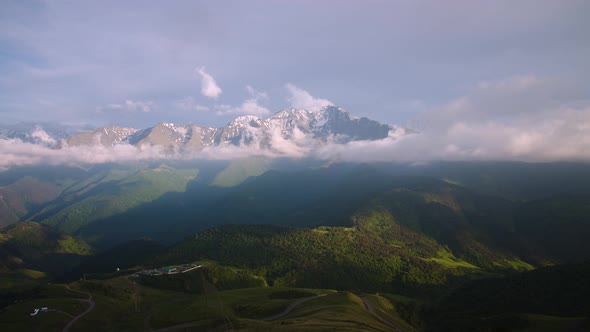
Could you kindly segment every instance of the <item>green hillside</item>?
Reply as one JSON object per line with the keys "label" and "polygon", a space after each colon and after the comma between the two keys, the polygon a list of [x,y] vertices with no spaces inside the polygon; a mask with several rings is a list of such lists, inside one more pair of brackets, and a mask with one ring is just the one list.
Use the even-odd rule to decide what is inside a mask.
{"label": "green hillside", "polygon": [[60,268],[54,265],[61,259],[67,260],[68,257],[85,256],[92,254],[92,248],[84,241],[66,234],[61,233],[45,225],[31,222],[19,222],[0,230],[0,251],[2,258],[0,268],[11,270],[20,267],[38,268],[44,271],[53,270],[57,271]]}
{"label": "green hillside", "polygon": [[470,282],[462,286],[436,303],[434,312],[429,318],[433,326],[445,326],[450,331],[479,330],[488,330],[493,327],[497,329],[528,328],[532,331],[537,330],[588,330],[590,326],[590,307],[588,299],[590,295],[590,263],[545,267],[533,271],[511,275],[501,278],[487,278]]}
{"label": "green hillside", "polygon": [[48,226],[31,222],[20,222],[0,229],[0,308],[18,301],[38,296],[41,285],[62,275],[65,271],[78,265],[83,260],[94,253],[92,248],[82,240],[56,231]]}
{"label": "green hillside", "polygon": [[95,187],[75,198],[76,200],[58,212],[42,220],[43,223],[69,233],[75,233],[83,226],[98,220],[122,213],[130,209],[155,200],[169,192],[181,192],[185,190],[188,183],[198,175],[198,169],[176,169],[165,165],[155,168],[138,170],[129,175],[113,170]]}
{"label": "green hillside", "polygon": [[[255,331],[324,331],[328,330],[349,331],[387,331],[401,327],[405,331],[414,331],[413,327],[400,318],[393,303],[383,297],[319,289],[269,288],[252,288],[224,291],[212,290],[205,294],[191,294],[136,284],[124,277],[100,281],[81,281],[67,285],[50,285],[38,289],[39,297],[25,300],[0,311],[0,329],[7,331],[25,330],[50,331],[61,330],[77,315],[83,314],[72,326],[72,330],[89,331],[133,331],[158,330],[223,331],[232,330]],[[34,317],[28,316],[32,308],[38,308],[46,305],[51,310]],[[95,304],[88,312],[88,297]],[[289,306],[293,306],[291,311],[284,313]],[[365,303],[371,303],[370,310]]]}
{"label": "green hillside", "polygon": [[46,204],[51,202],[56,199],[73,184],[85,178],[88,174],[82,169],[71,167],[48,167],[44,168],[36,167],[26,167],[8,171],[0,172],[0,228],[26,218],[31,214],[42,208]]}
{"label": "green hillside", "polygon": [[248,269],[264,278],[269,285],[278,286],[347,289],[360,289],[368,291],[410,291],[418,288],[426,289],[447,284],[457,277],[479,272],[479,268],[456,257],[445,247],[431,239],[395,223],[387,215],[369,215],[359,217],[355,227],[290,228],[277,226],[237,225],[223,226],[199,233],[192,238],[175,246],[156,260],[162,264],[209,259],[228,265]]}

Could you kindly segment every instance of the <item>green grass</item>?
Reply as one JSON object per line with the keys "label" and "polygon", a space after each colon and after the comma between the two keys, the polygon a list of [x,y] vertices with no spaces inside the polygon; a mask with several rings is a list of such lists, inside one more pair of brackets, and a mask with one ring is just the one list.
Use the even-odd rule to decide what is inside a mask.
{"label": "green grass", "polygon": [[500,267],[508,267],[516,271],[530,271],[534,269],[534,266],[531,265],[517,258],[512,258],[514,259],[506,259],[501,262],[497,262],[493,264]]}
{"label": "green grass", "polygon": [[45,272],[23,268],[21,269],[16,270],[17,273],[25,277],[32,279],[42,279],[46,277],[47,275]]}
{"label": "green grass", "polygon": [[[5,331],[35,331],[39,330],[48,331],[54,331],[61,330],[73,316],[78,314],[87,309],[87,304],[76,300],[67,298],[61,299],[36,299],[15,304],[5,309],[0,315],[0,330]],[[47,307],[51,310],[60,310],[37,314],[36,316],[30,316],[34,308],[40,308]]]}
{"label": "green grass", "polygon": [[447,251],[443,250],[439,250],[437,253],[437,257],[426,259],[427,260],[435,262],[440,264],[448,268],[461,268],[474,269],[478,269],[480,268],[467,262],[457,258],[451,253]]}
{"label": "green grass", "polygon": [[219,294],[222,301],[232,308],[237,316],[243,318],[262,318],[274,315],[281,312],[291,303],[298,299],[289,299],[273,298],[272,294],[282,293],[291,290],[310,293],[310,296],[324,294],[330,294],[336,292],[332,290],[303,289],[276,287],[278,288],[252,288],[232,290],[221,292]]}
{"label": "green grass", "polygon": [[414,331],[414,327],[413,327],[401,318],[394,303],[385,297],[377,295],[367,295],[363,297],[363,298],[370,302],[373,306],[376,313],[379,317],[387,322],[391,325],[397,326],[406,331]]}
{"label": "green grass", "polygon": [[12,274],[0,274],[0,290],[5,290],[14,291],[25,290],[33,288],[37,286],[38,282],[29,279],[25,279],[20,276]]}
{"label": "green grass", "polygon": [[[84,311],[88,308],[87,304],[79,301],[80,295],[69,291],[62,285],[47,285],[37,294],[37,298],[21,300],[3,309],[0,313],[0,331],[54,331],[61,330],[72,317]],[[35,316],[30,316],[34,308],[48,307],[49,311],[45,313],[40,313]]]}
{"label": "green grass", "polygon": [[[383,324],[377,317],[366,310],[360,297],[348,292],[337,292],[333,290],[262,287],[231,290],[218,292],[211,288],[204,296],[153,288],[135,284],[125,276],[107,280],[80,281],[70,284],[71,289],[92,293],[96,308],[74,324],[72,331],[119,331],[123,330],[138,331],[172,326],[189,322],[194,328],[211,329],[215,330],[229,328],[252,331],[319,331],[327,328],[345,331],[390,331],[389,326]],[[85,295],[67,290],[63,285],[46,285],[39,298],[13,304],[0,314],[0,330],[7,331],[61,330],[73,315],[77,315],[88,308],[87,303],[81,302],[79,298],[86,299]],[[298,300],[303,295],[324,294],[324,296],[304,303],[290,314],[276,321],[262,321],[258,319],[282,312],[291,303]],[[395,313],[386,299],[377,296],[371,301],[376,301],[375,306],[384,311],[382,315],[395,320]],[[44,306],[61,311],[41,314],[35,317],[28,316],[32,309]],[[139,312],[135,310],[135,294],[139,294],[138,301]],[[284,294],[298,294],[296,298],[284,298]]]}
{"label": "green grass", "polygon": [[[273,330],[288,331],[331,330],[344,331],[391,331],[391,327],[383,323],[366,309],[361,298],[349,292],[336,292],[306,302],[299,307],[295,309],[292,313],[278,321],[274,321],[272,325],[266,327]],[[263,330],[265,327],[258,325],[253,325],[253,330]]]}

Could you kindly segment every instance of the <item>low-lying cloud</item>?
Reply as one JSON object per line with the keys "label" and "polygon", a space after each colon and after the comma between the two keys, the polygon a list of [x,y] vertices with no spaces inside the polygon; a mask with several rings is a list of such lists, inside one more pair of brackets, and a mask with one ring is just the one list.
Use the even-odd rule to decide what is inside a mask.
{"label": "low-lying cloud", "polygon": [[419,133],[388,138],[378,141],[351,142],[345,145],[334,145],[324,146],[314,152],[317,158],[352,161],[408,161],[455,160],[510,160],[535,162],[546,161],[590,161],[590,102],[571,100],[568,95],[570,87],[563,80],[539,77],[532,75],[520,75],[497,81],[480,82],[466,95],[424,112],[416,119],[421,129]]}
{"label": "low-lying cloud", "polygon": [[565,109],[557,111],[550,117],[528,121],[524,119],[509,124],[493,121],[481,123],[465,122],[456,122],[438,130],[387,138],[376,141],[360,141],[339,145],[334,144],[323,146],[313,152],[313,157],[337,161],[392,161],[407,162],[445,160],[463,161],[472,160],[488,161],[497,160],[505,160],[534,162],[555,161],[590,161],[590,108],[584,109]]}
{"label": "low-lying cloud", "polygon": [[[278,128],[261,132],[262,128],[250,127],[244,135],[249,140],[247,144],[212,146],[197,151],[185,149],[159,146],[136,146],[121,144],[112,147],[96,146],[67,146],[55,148],[57,142],[39,127],[29,135],[35,143],[24,142],[18,139],[0,139],[0,169],[33,164],[85,164],[168,159],[189,160],[210,159],[223,160],[244,158],[254,156],[299,158],[310,157],[324,160],[361,162],[382,161],[405,162],[424,162],[442,160],[476,160],[483,161],[504,160],[538,162],[551,161],[590,161],[590,105],[589,101],[568,99],[568,87],[562,81],[528,75],[510,77],[501,81],[480,82],[467,94],[441,105],[422,112],[416,120],[420,123],[420,132],[412,132],[402,128],[393,129],[387,138],[370,141],[354,141],[344,144],[334,143],[338,140],[322,142],[295,128],[288,137]],[[220,111],[232,114],[268,115],[269,110],[259,105],[258,101],[267,98],[266,94],[247,87],[250,97],[239,108],[228,106]],[[294,107],[312,109],[332,104],[327,100],[311,96],[308,92],[292,85],[286,85],[292,95],[290,101]],[[187,105],[194,109],[194,100],[188,100]]]}

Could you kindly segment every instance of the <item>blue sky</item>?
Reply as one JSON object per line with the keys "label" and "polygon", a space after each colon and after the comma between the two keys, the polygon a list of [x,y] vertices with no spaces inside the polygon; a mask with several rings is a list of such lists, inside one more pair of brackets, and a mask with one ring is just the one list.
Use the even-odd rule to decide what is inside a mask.
{"label": "blue sky", "polygon": [[533,118],[557,120],[563,118],[560,112],[567,109],[586,119],[589,102],[590,70],[590,2],[585,1],[274,1],[3,1],[0,17],[0,122],[39,121],[97,125],[112,124],[143,127],[162,121],[222,126],[239,114],[253,113],[263,116],[291,106],[339,105],[357,116],[365,116],[386,123],[410,124],[420,128],[448,128],[459,122],[482,126],[512,124],[513,129]]}

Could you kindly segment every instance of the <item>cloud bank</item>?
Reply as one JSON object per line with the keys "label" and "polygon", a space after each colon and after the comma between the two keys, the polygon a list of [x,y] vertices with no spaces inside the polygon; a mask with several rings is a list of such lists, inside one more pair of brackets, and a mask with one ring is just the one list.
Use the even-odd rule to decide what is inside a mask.
{"label": "cloud bank", "polygon": [[[123,144],[108,148],[101,146],[52,148],[57,142],[38,126],[30,135],[37,144],[24,142],[17,139],[0,139],[0,169],[6,169],[10,167],[45,163],[57,164],[99,163],[167,159],[191,160],[208,159],[233,159],[254,156],[299,158],[310,157],[324,160],[361,162],[384,161],[400,162],[459,161],[475,160],[482,161],[492,161],[503,160],[537,162],[556,161],[590,161],[590,101],[572,99],[569,95],[573,83],[556,78],[531,75],[517,75],[500,80],[479,82],[470,89],[469,93],[424,111],[415,119],[420,130],[412,132],[400,127],[391,131],[386,139],[368,141],[354,141],[344,144],[318,141],[308,134],[295,129],[290,137],[285,137],[278,128],[270,133],[270,137],[257,134],[258,128],[251,127],[245,135],[251,139],[247,144],[210,147],[197,151],[158,146],[145,146],[139,147]],[[267,98],[266,94],[247,87],[250,97],[238,107],[217,106],[218,112],[229,114],[267,115],[271,112],[258,104],[259,100]],[[291,101],[294,107],[313,109],[332,104],[327,100],[314,97],[304,90],[290,84],[286,87],[291,93]],[[194,99],[186,100],[187,107],[195,109]],[[126,107],[137,103],[125,103]]]}
{"label": "cloud bank", "polygon": [[501,80],[480,82],[466,95],[424,112],[416,120],[419,124],[420,132],[412,135],[390,137],[380,141],[364,142],[354,142],[344,145],[324,146],[314,152],[316,157],[335,160],[358,161],[408,161],[455,160],[510,160],[535,162],[550,161],[590,161],[590,102],[571,100],[569,94],[572,88],[571,83],[559,79],[526,75],[517,75]]}

